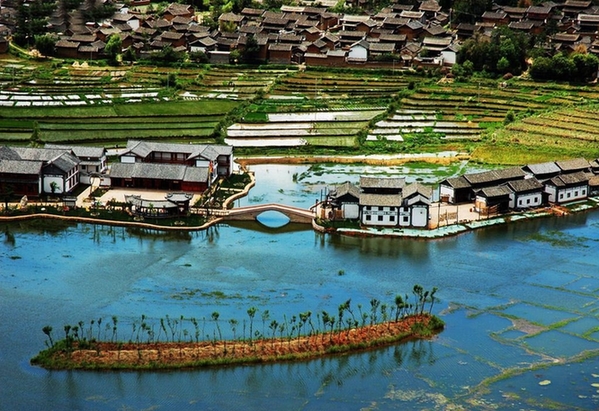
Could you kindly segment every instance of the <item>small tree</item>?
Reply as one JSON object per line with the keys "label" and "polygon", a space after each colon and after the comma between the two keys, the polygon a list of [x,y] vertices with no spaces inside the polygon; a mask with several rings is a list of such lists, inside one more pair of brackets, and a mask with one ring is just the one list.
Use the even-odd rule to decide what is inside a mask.
{"label": "small tree", "polygon": [[55,52],[56,37],[50,34],[43,35],[39,35],[35,36],[35,47],[39,52],[42,56],[53,56]]}
{"label": "small tree", "polygon": [[118,34],[112,34],[108,39],[104,50],[111,64],[118,64],[118,57],[122,52],[122,40]]}
{"label": "small tree", "polygon": [[52,332],[53,328],[50,326],[44,326],[42,329],[42,330],[47,336],[49,340],[51,348],[52,346],[53,348],[54,344],[52,336]]}

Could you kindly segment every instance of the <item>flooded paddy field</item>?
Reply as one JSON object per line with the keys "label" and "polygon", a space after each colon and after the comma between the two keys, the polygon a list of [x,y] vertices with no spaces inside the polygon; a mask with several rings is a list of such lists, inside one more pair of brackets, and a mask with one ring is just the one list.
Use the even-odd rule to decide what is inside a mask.
{"label": "flooded paddy field", "polygon": [[[197,409],[424,410],[593,410],[599,408],[599,231],[599,212],[593,211],[560,218],[545,218],[492,227],[434,241],[321,235],[301,226],[288,225],[275,229],[252,222],[218,226],[202,232],[170,234],[104,226],[76,225],[55,226],[39,223],[4,224],[0,252],[0,334],[0,385],[4,394],[2,406],[13,410],[44,409]],[[207,318],[207,332],[212,332],[211,313],[219,312],[224,337],[232,337],[229,319],[247,320],[247,308],[258,307],[255,327],[262,329],[261,313],[268,309],[272,320],[306,311],[336,313],[338,306],[348,299],[367,310],[372,298],[388,303],[397,294],[410,294],[414,284],[439,289],[433,311],[446,322],[446,329],[433,340],[415,341],[362,353],[303,362],[168,372],[96,372],[48,371],[30,366],[29,359],[45,346],[42,326],[51,325],[59,338],[63,325],[118,316],[119,335],[126,340],[132,334],[131,326],[143,313],[151,323],[165,316]],[[264,166],[253,166],[259,183],[241,203],[276,202],[304,206],[312,205],[322,187],[338,178],[331,168],[299,178],[310,166]]]}

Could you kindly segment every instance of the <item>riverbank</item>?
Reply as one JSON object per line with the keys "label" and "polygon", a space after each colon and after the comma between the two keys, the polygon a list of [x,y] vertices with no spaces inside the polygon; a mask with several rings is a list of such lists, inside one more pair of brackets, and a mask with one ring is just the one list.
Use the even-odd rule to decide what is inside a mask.
{"label": "riverbank", "polygon": [[290,338],[269,338],[254,340],[236,341],[218,340],[207,342],[150,342],[146,343],[98,342],[72,342],[70,348],[64,340],[41,352],[30,363],[49,369],[72,369],[95,370],[118,369],[173,369],[207,367],[208,366],[307,360],[329,355],[349,353],[380,347],[416,338],[429,338],[444,329],[444,322],[437,317],[429,314],[418,314],[403,318],[396,322],[392,321],[344,330]]}

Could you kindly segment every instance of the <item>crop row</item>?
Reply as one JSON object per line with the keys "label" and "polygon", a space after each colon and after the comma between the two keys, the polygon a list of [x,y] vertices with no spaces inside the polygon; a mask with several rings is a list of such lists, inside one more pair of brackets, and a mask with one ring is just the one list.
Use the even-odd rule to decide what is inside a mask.
{"label": "crop row", "polygon": [[548,127],[544,125],[531,124],[522,122],[517,124],[510,125],[509,129],[515,131],[534,134],[540,136],[544,136],[548,138],[557,138],[563,140],[572,140],[572,139],[596,142],[599,140],[597,133],[591,132],[584,132],[579,130],[565,129],[559,129]]}
{"label": "crop row", "polygon": [[134,130],[119,129],[111,130],[74,130],[68,133],[61,130],[41,130],[39,134],[40,140],[44,142],[64,142],[79,143],[99,141],[105,142],[112,141],[122,141],[130,139],[144,139],[151,138],[155,139],[190,138],[208,138],[212,133],[213,129],[183,128],[176,129],[156,129]]}

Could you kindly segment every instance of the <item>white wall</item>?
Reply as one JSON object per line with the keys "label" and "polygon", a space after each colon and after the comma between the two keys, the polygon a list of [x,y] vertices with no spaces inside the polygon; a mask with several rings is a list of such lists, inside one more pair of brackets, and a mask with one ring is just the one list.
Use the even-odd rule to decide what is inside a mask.
{"label": "white wall", "polygon": [[542,195],[539,191],[538,193],[531,193],[520,195],[519,196],[515,193],[510,194],[510,198],[509,207],[512,209],[519,209],[533,207],[537,207],[541,205],[542,201]]}
{"label": "white wall", "polygon": [[348,219],[358,219],[359,217],[359,208],[358,204],[351,204],[347,203],[342,205],[343,217],[343,218]]}
{"label": "white wall", "polygon": [[412,226],[417,227],[428,227],[428,211],[427,207],[421,206],[414,206],[411,210],[411,220]]}
{"label": "white wall", "polygon": [[393,226],[397,225],[398,215],[396,207],[370,206],[368,211],[365,206],[362,209],[362,218],[361,222],[363,225],[378,226]]}
{"label": "white wall", "polygon": [[588,185],[579,186],[570,188],[560,189],[557,192],[558,197],[557,200],[558,203],[564,203],[578,200],[583,199],[588,197]]}

